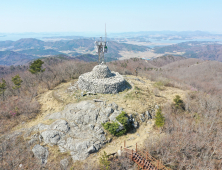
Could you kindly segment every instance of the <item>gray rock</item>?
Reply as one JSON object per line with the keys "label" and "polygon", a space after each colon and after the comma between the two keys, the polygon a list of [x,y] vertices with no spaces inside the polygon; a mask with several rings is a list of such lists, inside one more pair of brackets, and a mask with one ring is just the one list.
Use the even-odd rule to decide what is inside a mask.
{"label": "gray rock", "polygon": [[54,122],[50,125],[50,129],[56,130],[66,133],[68,132],[70,128],[67,121],[63,120],[58,120]]}
{"label": "gray rock", "polygon": [[112,108],[115,110],[118,110],[118,105],[117,104],[113,102],[112,104]]}
{"label": "gray rock", "polygon": [[88,148],[88,153],[93,153],[97,151],[97,150],[93,144],[92,146]]}
{"label": "gray rock", "polygon": [[41,131],[49,129],[49,125],[46,125],[41,123],[37,125],[39,131]]}
{"label": "gray rock", "polygon": [[62,170],[67,170],[69,163],[70,162],[66,159],[64,159],[60,161],[60,166]]}
{"label": "gray rock", "polygon": [[37,134],[35,134],[31,136],[31,140],[27,143],[30,145],[32,145],[39,142],[39,135]]}
{"label": "gray rock", "polygon": [[47,162],[48,154],[48,150],[44,147],[43,147],[40,145],[35,145],[32,150],[33,153],[35,157],[39,159],[41,162],[41,164],[46,164]]}
{"label": "gray rock", "polygon": [[150,113],[148,112],[150,111],[146,111],[145,113],[148,119],[152,119],[152,117]]}
{"label": "gray rock", "polygon": [[144,122],[145,121],[145,117],[144,114],[140,114],[140,118],[141,122]]}
{"label": "gray rock", "polygon": [[135,121],[132,125],[134,128],[138,128],[139,125],[138,122]]}
{"label": "gray rock", "polygon": [[60,132],[55,130],[48,130],[41,133],[41,134],[45,143],[53,145],[58,143],[57,142],[62,138],[60,137],[64,135]]}
{"label": "gray rock", "polygon": [[[122,112],[115,110],[114,112],[113,106],[116,110],[118,107],[114,102],[110,106],[104,107],[106,106],[102,103],[90,101],[82,101],[78,103],[66,105],[63,111],[59,112],[66,120],[60,119],[57,120],[50,125],[40,124],[29,129],[37,131],[39,132],[31,138],[34,140],[29,143],[34,143],[38,140],[46,144],[53,145],[57,145],[61,153],[62,152],[70,152],[72,158],[74,162],[78,160],[82,160],[86,159],[89,155],[91,153],[97,152],[102,146],[108,142],[106,139],[106,134],[101,124],[103,122],[111,120],[116,121],[116,117]],[[120,123],[120,131],[123,127]]]}
{"label": "gray rock", "polygon": [[116,122],[116,117],[122,113],[119,111],[114,111],[113,113],[109,118],[109,120],[114,122],[115,120]]}
{"label": "gray rock", "polygon": [[105,110],[106,115],[109,117],[114,111],[112,108],[113,107],[107,107]]}

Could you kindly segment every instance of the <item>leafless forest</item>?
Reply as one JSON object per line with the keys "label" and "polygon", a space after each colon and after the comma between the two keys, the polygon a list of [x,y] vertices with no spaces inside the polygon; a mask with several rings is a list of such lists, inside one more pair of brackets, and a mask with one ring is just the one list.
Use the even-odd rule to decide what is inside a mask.
{"label": "leafless forest", "polygon": [[[148,138],[144,144],[144,150],[149,151],[152,156],[162,160],[164,164],[173,169],[180,169],[184,170],[189,169],[222,169],[222,131],[221,133],[222,126],[221,122],[222,118],[222,102],[221,98],[222,92],[222,62],[207,61],[196,59],[188,59],[171,56],[167,56],[154,61],[145,61],[141,59],[134,58],[120,61],[114,61],[107,64],[111,70],[117,71],[121,74],[131,74],[147,78],[153,81],[163,81],[165,86],[171,86],[183,89],[190,90],[190,91],[183,100],[184,104],[184,108],[176,108],[173,101],[168,103],[163,106],[162,111],[165,118],[165,125],[159,132],[165,135],[160,141],[155,138]],[[1,67],[1,73],[0,78],[4,78],[7,84],[7,88],[4,95],[0,95],[0,132],[1,136],[0,141],[0,162],[6,161],[7,165],[5,169],[9,169],[23,160],[27,166],[38,167],[31,153],[29,147],[21,136],[17,135],[12,139],[8,140],[4,139],[4,135],[20,122],[34,118],[39,112],[40,106],[36,98],[39,94],[48,90],[52,89],[59,84],[77,78],[81,74],[92,70],[96,63],[91,63],[63,60],[52,58],[44,59],[44,67],[46,70],[42,74],[36,75],[31,74],[28,70],[28,66],[22,66],[13,68],[7,67]],[[111,162],[112,169],[128,169],[126,160],[120,160]],[[14,90],[11,78],[18,74],[23,81],[20,89]],[[52,162],[46,166],[51,168],[58,166],[56,162]],[[99,170],[99,167],[94,168]],[[81,167],[86,169],[88,167]]]}

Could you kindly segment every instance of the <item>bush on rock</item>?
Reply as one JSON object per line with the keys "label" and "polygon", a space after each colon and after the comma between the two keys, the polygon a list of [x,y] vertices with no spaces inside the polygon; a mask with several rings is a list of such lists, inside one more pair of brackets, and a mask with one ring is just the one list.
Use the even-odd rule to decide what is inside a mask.
{"label": "bush on rock", "polygon": [[[112,135],[117,136],[122,136],[122,135],[127,133],[129,130],[131,126],[130,125],[128,122],[128,117],[127,115],[123,110],[122,113],[116,117],[116,120],[118,121],[112,122],[103,123],[102,125],[104,128],[106,130],[112,134]],[[122,126],[122,128],[119,127]]]}

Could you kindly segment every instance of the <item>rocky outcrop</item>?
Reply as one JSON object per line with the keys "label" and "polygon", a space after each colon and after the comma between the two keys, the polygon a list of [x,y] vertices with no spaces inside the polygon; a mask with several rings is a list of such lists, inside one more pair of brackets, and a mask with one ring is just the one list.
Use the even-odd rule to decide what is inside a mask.
{"label": "rocky outcrop", "polygon": [[102,64],[94,67],[92,71],[81,75],[78,80],[77,84],[79,89],[90,92],[95,93],[111,94],[120,92],[128,88],[126,81],[118,72],[111,72],[108,67],[108,66]]}
{"label": "rocky outcrop", "polygon": [[115,117],[119,115],[122,111],[118,110],[118,106],[114,103],[107,105],[103,102],[85,101],[81,101],[83,102],[73,104],[69,104],[65,107],[63,111],[50,114],[45,117],[44,119],[57,120],[52,123],[48,125],[41,123],[31,128],[35,133],[34,137],[31,138],[30,143],[34,143],[32,142],[38,140],[44,144],[53,145],[57,145],[61,153],[69,151],[73,160],[84,160],[90,154],[96,152],[107,142],[104,130],[101,124],[111,120],[115,121]]}
{"label": "rocky outcrop", "polygon": [[[89,154],[97,152],[102,146],[111,141],[110,139],[106,140],[106,134],[101,124],[109,121],[112,122],[116,122],[120,125],[117,131],[123,129],[123,125],[115,119],[122,112],[122,108],[119,108],[117,104],[113,103],[107,104],[104,102],[96,102],[92,101],[83,101],[78,103],[70,104],[66,105],[63,111],[50,114],[44,118],[55,122],[48,125],[41,123],[31,128],[27,131],[26,137],[32,135],[29,142],[30,145],[38,143],[38,144],[56,146],[59,148],[60,152],[69,152],[71,155],[73,161],[82,160],[86,159],[89,155]],[[134,115],[130,114],[128,117],[128,121],[134,128],[138,128],[140,123],[145,122],[153,117],[155,112],[154,107],[145,113],[139,114],[135,113]],[[43,146],[37,145],[33,148],[33,152],[37,158],[41,160],[43,164],[47,161],[48,151]],[[65,168],[65,160],[63,163]]]}

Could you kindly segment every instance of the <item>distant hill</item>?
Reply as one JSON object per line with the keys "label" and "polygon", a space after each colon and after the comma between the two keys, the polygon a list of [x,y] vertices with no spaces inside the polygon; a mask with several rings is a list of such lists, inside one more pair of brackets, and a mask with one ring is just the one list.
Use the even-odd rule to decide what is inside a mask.
{"label": "distant hill", "polygon": [[51,49],[45,49],[47,50],[41,49],[30,49],[26,50],[22,50],[18,52],[20,53],[30,55],[56,55],[61,54],[61,52]]}
{"label": "distant hill", "polygon": [[152,60],[149,60],[148,62],[153,65],[159,67],[161,67],[168,64],[172,63],[176,61],[183,60],[187,59],[186,58],[181,56],[165,55],[164,56],[156,58]]}
{"label": "distant hill", "polygon": [[13,45],[15,49],[19,49],[23,48],[21,49],[37,48],[42,48],[44,47],[44,43],[46,42],[37,39],[31,38],[24,38],[26,39],[21,39],[17,41],[14,42]]}
{"label": "distant hill", "polygon": [[[27,38],[25,39],[21,39],[17,41],[0,41],[0,49],[2,48],[3,50],[7,49],[9,51],[14,51],[14,53],[5,52],[4,54],[2,51],[2,55],[7,53],[7,56],[2,64],[9,65],[13,63],[18,65],[16,57],[22,59],[18,64],[23,64],[29,60],[31,60],[36,56],[40,57],[51,56],[57,55],[65,53],[71,57],[76,57],[76,59],[85,61],[89,62],[90,61],[97,61],[97,57],[91,54],[94,51],[95,41],[94,39],[75,39],[71,40],[49,41],[42,41],[37,39],[31,38]],[[139,46],[130,44],[120,43],[113,41],[108,41],[108,52],[109,53],[105,54],[106,61],[111,61],[116,60],[122,56],[118,53],[121,51],[145,51],[149,49],[149,47],[143,46]],[[15,62],[13,62],[14,56],[15,58]],[[21,58],[26,58],[24,60]]]}
{"label": "distant hill", "polygon": [[31,55],[20,54],[20,53],[12,51],[0,51],[0,65],[21,65],[28,62],[33,59],[38,58]]}
{"label": "distant hill", "polygon": [[154,52],[157,53],[161,53],[163,54],[167,52],[183,52],[185,53],[181,56],[188,58],[197,58],[207,60],[211,60],[222,61],[222,44],[220,44],[209,42],[197,42],[193,41],[191,42],[187,42],[171,45],[170,46],[158,47],[154,48]]}

